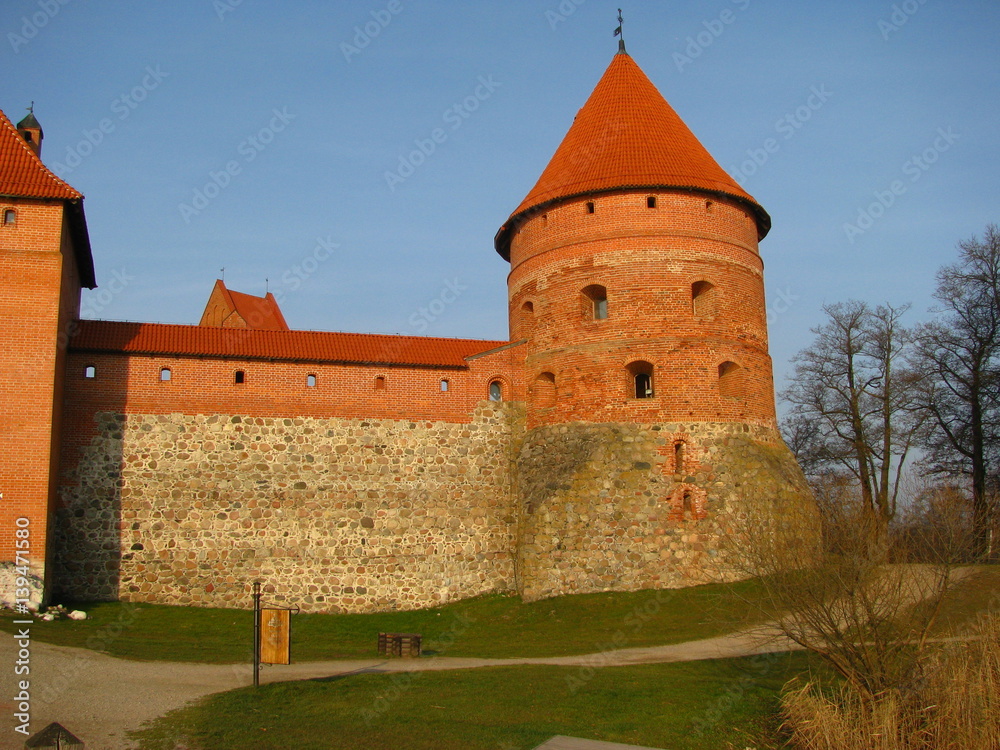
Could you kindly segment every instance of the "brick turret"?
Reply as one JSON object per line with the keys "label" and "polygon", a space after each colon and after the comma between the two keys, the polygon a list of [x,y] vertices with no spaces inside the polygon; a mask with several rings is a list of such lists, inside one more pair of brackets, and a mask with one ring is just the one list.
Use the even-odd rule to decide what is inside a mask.
{"label": "brick turret", "polygon": [[[521,550],[522,588],[528,598],[578,590],[679,585],[703,578],[717,562],[696,553],[720,547],[719,520],[747,472],[763,473],[762,491],[778,495],[787,490],[802,498],[801,476],[776,430],[771,362],[768,354],[762,262],[757,247],[771,226],[767,212],[723,171],[627,53],[621,47],[536,184],[496,235],[496,249],[512,265],[508,279],[511,340],[526,340],[527,436],[518,465],[525,537]],[[735,452],[718,448],[735,437],[752,439]],[[670,535],[682,531],[694,546],[679,545]]]}

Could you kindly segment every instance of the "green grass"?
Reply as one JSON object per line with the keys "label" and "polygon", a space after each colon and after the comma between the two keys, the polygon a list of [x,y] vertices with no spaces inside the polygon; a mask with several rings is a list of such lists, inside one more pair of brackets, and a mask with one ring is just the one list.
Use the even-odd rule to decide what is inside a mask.
{"label": "green grass", "polygon": [[[747,608],[733,593],[752,600],[757,590],[754,581],[731,584],[716,584],[682,589],[576,595],[525,603],[515,596],[491,595],[426,610],[358,615],[299,614],[292,617],[294,661],[310,661],[374,656],[377,632],[421,632],[425,654],[496,658],[570,655],[633,647],[669,644],[727,633],[746,625]],[[119,603],[73,604],[88,613],[87,621],[36,622],[31,630],[34,639],[60,645],[88,648],[131,659],[225,663],[251,660],[252,616],[249,611]],[[13,615],[0,615],[0,629],[13,631]]]}
{"label": "green grass", "polygon": [[533,748],[556,734],[675,750],[715,750],[776,747],[767,739],[775,737],[775,716],[780,688],[790,677],[809,668],[809,656],[797,653],[712,661],[598,669],[526,666],[401,674],[357,674],[331,679],[276,684],[218,694],[162,717],[136,735],[144,750],[172,749],[179,744],[198,750],[245,747],[263,750],[311,747],[377,750],[515,750]]}

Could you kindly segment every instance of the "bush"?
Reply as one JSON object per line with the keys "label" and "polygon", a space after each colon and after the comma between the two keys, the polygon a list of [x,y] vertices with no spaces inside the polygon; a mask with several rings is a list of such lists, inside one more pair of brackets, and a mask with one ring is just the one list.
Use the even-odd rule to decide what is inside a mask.
{"label": "bush", "polygon": [[994,750],[1000,746],[1000,615],[993,612],[979,620],[972,639],[962,642],[948,644],[924,653],[919,663],[919,676],[906,687],[892,688],[869,698],[846,685],[826,689],[817,682],[789,683],[782,697],[782,710],[792,747],[808,750]]}

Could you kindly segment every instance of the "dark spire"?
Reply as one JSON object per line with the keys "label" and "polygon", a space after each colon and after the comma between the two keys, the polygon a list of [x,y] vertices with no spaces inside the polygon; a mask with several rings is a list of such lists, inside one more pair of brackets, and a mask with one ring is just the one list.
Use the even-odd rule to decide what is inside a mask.
{"label": "dark spire", "polygon": [[16,128],[20,134],[36,154],[40,156],[41,142],[44,136],[41,126],[34,115],[33,110],[33,100],[28,109],[28,113],[21,121],[17,123]]}
{"label": "dark spire", "polygon": [[622,9],[618,8],[618,25],[614,32],[614,36],[619,37],[619,41],[618,54],[627,54],[624,40],[622,26],[623,28],[623,22]]}

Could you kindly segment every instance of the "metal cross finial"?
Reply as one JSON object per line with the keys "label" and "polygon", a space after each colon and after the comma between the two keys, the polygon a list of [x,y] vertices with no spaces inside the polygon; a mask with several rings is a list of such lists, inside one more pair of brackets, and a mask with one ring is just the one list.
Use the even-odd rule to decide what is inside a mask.
{"label": "metal cross finial", "polygon": [[30,114],[33,114],[33,107],[34,103],[32,99],[30,106],[27,108]]}
{"label": "metal cross finial", "polygon": [[619,40],[619,53],[626,53],[626,52],[622,28],[623,26],[622,8],[618,8],[618,26],[614,32],[614,36],[621,37]]}

